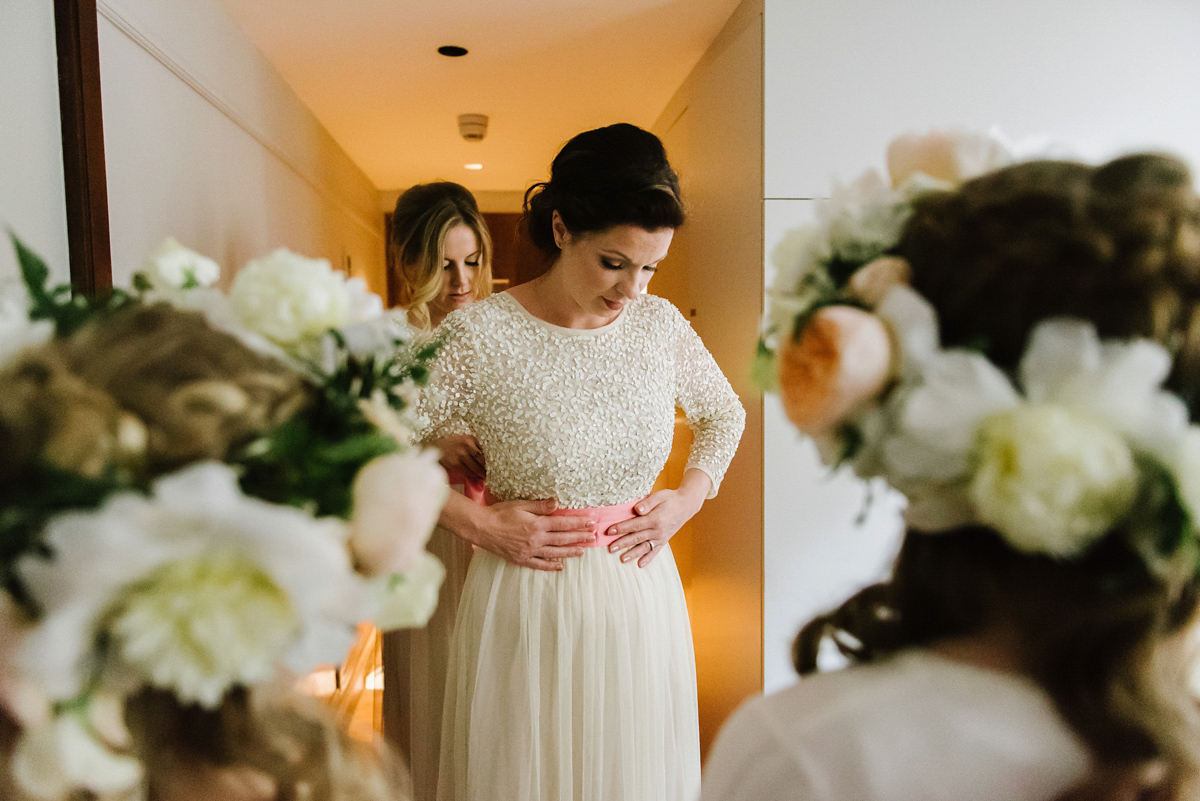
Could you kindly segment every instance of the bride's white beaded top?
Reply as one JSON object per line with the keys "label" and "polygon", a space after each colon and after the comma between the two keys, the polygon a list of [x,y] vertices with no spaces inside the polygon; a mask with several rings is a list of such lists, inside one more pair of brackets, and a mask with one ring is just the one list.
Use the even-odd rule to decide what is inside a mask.
{"label": "bride's white beaded top", "polygon": [[555,326],[530,315],[511,294],[501,293],[448,316],[440,330],[449,335],[428,394],[426,442],[452,434],[474,433],[486,454],[489,490],[501,500],[555,498],[564,509],[629,503],[650,493],[671,449],[676,405],[682,408],[696,435],[687,465],[704,470],[712,479],[714,495],[740,439],[746,415],[736,395],[696,333],[669,301],[646,294],[629,303],[615,321],[598,329],[571,329]]}

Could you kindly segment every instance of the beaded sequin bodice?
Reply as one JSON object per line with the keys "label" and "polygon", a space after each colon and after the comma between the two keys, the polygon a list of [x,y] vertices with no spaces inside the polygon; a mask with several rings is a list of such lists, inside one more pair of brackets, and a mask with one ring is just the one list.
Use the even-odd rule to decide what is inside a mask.
{"label": "beaded sequin bodice", "polygon": [[648,495],[671,450],[676,404],[682,408],[696,434],[688,464],[710,474],[715,491],[736,449],[746,417],[735,393],[696,334],[670,302],[647,294],[628,304],[617,321],[598,329],[564,329],[534,318],[509,293],[501,293],[448,316],[442,326],[450,338],[439,359],[425,412],[431,422],[424,439],[471,432],[479,439],[487,461],[489,490],[502,500],[556,498],[563,508],[616,505]]}

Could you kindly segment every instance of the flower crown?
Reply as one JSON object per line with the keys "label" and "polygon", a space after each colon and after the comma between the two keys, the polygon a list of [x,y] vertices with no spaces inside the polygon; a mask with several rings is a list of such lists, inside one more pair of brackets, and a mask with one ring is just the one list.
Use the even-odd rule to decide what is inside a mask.
{"label": "flower crown", "polygon": [[1011,152],[997,137],[939,133],[895,140],[887,151],[892,184],[871,171],[820,206],[818,223],[791,231],[774,251],[777,278],[770,290],[758,361],[759,383],[779,389],[788,418],[815,439],[826,462],[849,462],[861,477],[881,476],[907,496],[906,524],[916,531],[941,532],[976,523],[992,528],[1016,550],[1058,558],[1077,558],[1108,533],[1118,529],[1152,572],[1195,572],[1200,552],[1200,427],[1190,425],[1185,403],[1161,388],[1173,361],[1164,347],[1147,340],[1101,341],[1088,321],[1066,318],[1046,319],[1033,330],[1015,376],[1005,373],[977,351],[941,348],[935,309],[908,285],[910,266],[894,252],[915,200],[927,192],[952,190],[959,182],[1014,162]]}
{"label": "flower crown", "polygon": [[125,701],[147,687],[173,694],[179,704],[216,710],[233,690],[342,661],[362,620],[386,629],[425,624],[435,605],[444,569],[424,548],[448,487],[434,454],[414,447],[417,396],[439,343],[415,343],[403,324],[383,314],[380,299],[322,262],[280,250],[240,270],[228,295],[211,287],[220,274],[216,263],[169,240],[151,256],[129,292],[118,290],[99,302],[71,296],[69,287],[48,288],[45,264],[14,239],[26,287],[0,294],[0,439],[8,450],[0,470],[0,700],[22,729],[9,766],[21,788],[35,798],[62,798],[82,788],[100,796],[132,789],[144,772],[124,722]]}

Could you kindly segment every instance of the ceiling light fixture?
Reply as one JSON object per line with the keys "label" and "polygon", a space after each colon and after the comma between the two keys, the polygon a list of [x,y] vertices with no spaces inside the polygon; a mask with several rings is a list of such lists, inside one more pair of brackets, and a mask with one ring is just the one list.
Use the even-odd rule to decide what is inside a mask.
{"label": "ceiling light fixture", "polygon": [[482,170],[484,166],[480,163],[466,163],[463,168],[470,170]]}
{"label": "ceiling light fixture", "polygon": [[442,55],[449,57],[459,57],[464,56],[469,52],[466,48],[459,46],[449,45],[445,45],[437,48],[437,52]]}

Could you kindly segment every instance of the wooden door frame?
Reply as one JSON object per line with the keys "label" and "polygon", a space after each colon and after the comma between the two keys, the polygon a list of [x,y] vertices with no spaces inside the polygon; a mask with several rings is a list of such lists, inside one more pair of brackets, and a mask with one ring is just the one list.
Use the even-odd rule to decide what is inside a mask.
{"label": "wooden door frame", "polygon": [[71,284],[76,292],[91,296],[107,294],[112,289],[112,269],[103,128],[97,9],[96,0],[55,0],[54,9],[69,259]]}

